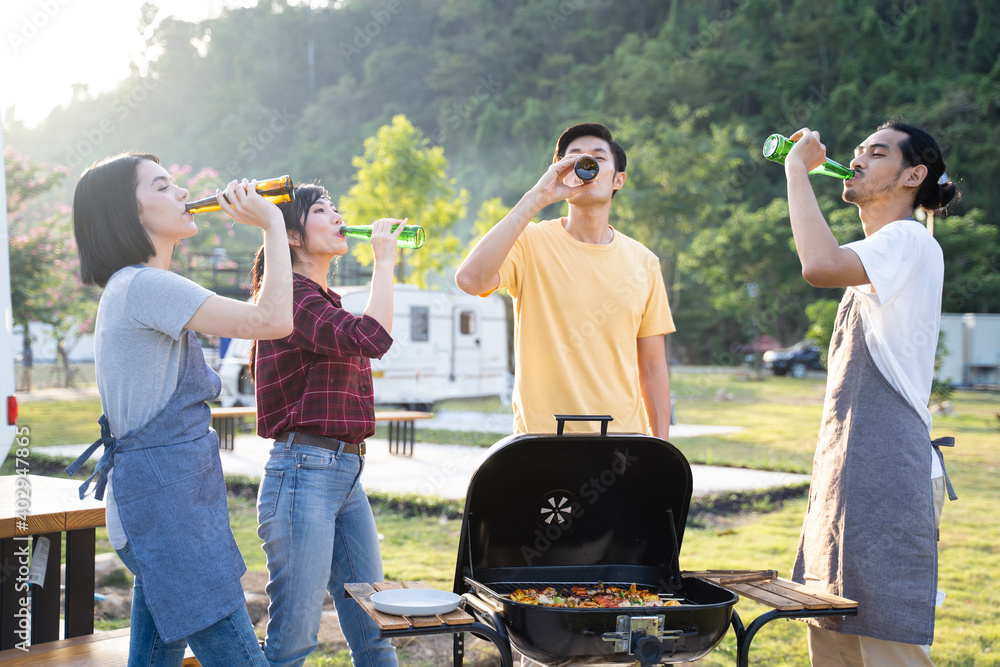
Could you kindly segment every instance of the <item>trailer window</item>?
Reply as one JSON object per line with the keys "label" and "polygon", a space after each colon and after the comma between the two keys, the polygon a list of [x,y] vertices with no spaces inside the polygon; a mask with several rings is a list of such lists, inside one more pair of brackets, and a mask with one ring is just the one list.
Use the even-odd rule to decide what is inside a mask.
{"label": "trailer window", "polygon": [[411,331],[410,334],[411,341],[418,342],[425,342],[429,340],[429,308],[425,306],[412,306],[410,310]]}
{"label": "trailer window", "polygon": [[462,311],[460,314],[460,330],[461,334],[474,334],[476,331],[476,322],[475,311]]}

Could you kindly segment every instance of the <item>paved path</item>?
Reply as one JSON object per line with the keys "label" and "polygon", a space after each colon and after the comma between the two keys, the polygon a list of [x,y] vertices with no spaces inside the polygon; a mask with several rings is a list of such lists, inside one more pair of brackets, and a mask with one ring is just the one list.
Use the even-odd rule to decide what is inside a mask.
{"label": "paved path", "polygon": [[[510,416],[472,413],[441,413],[433,419],[422,422],[417,429],[418,440],[413,457],[389,455],[387,440],[370,438],[362,482],[368,490],[411,493],[454,499],[464,499],[470,477],[486,453],[486,448],[418,442],[420,428],[456,430],[481,430],[498,433],[510,432]],[[692,465],[693,493],[695,497],[730,491],[751,491],[801,483],[810,480],[807,475],[699,465]],[[253,435],[243,435],[236,438],[234,451],[220,451],[225,473],[260,477],[272,442]],[[671,441],[711,433],[730,433],[742,430],[736,427],[716,427],[679,424],[671,427]],[[77,456],[85,449],[85,445],[45,447],[46,453],[62,456]],[[470,428],[458,428],[467,421]]]}

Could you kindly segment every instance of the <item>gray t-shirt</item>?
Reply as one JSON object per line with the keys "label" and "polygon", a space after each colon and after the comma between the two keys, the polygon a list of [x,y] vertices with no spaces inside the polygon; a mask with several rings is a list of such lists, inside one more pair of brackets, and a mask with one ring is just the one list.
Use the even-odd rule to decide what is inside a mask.
{"label": "gray t-shirt", "polygon": [[[212,292],[183,277],[169,271],[137,265],[123,268],[110,278],[101,297],[95,328],[95,362],[97,383],[104,413],[108,419],[112,434],[118,438],[147,423],[163,410],[176,388],[181,368],[186,361],[183,342],[184,326]],[[120,522],[110,479],[106,492],[108,534],[113,547],[120,550],[127,542]]]}

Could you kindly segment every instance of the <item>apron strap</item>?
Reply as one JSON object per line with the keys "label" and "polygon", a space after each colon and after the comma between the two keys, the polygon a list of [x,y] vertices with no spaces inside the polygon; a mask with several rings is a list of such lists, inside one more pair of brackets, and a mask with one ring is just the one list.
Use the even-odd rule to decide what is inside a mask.
{"label": "apron strap", "polygon": [[933,448],[938,457],[943,471],[950,500],[954,501],[958,498],[954,490],[945,466],[943,454],[939,448],[943,446],[950,447],[955,447],[955,441],[954,437],[948,436],[936,439],[931,442]]}
{"label": "apron strap", "polygon": [[112,436],[106,415],[102,415],[98,421],[101,427],[101,436],[80,455],[70,466],[66,468],[66,473],[72,477],[88,459],[89,460],[99,446],[104,445],[105,449],[102,456],[96,466],[94,472],[79,488],[79,496],[81,500],[85,498],[90,483],[96,479],[94,495],[97,500],[103,500],[108,478],[108,474],[114,465],[114,453],[117,446],[117,439]]}

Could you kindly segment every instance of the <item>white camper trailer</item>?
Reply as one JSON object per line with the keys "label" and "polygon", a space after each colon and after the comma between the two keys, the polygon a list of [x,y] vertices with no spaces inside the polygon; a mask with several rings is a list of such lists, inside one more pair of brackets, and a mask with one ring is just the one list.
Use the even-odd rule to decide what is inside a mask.
{"label": "white camper trailer", "polygon": [[[15,357],[11,297],[8,224],[6,208],[0,215],[0,234],[8,241],[0,249],[0,319],[0,385],[0,413],[6,418],[0,419],[0,464],[4,461],[15,439],[15,435],[23,435],[22,431],[16,427],[17,407],[15,392],[14,361]],[[0,167],[3,167],[4,141],[0,127]],[[0,181],[0,192],[6,202],[6,181]]]}
{"label": "white camper trailer", "polygon": [[[508,338],[505,303],[498,294],[483,298],[468,295],[458,290],[442,291],[423,290],[411,285],[394,285],[393,345],[381,360],[372,359],[375,404],[404,405],[414,409],[428,409],[434,402],[446,399],[504,395],[510,392]],[[254,404],[254,392],[246,372],[250,341],[233,340],[225,352],[219,370],[222,381],[221,403],[225,407]],[[342,298],[343,308],[360,316],[368,302],[370,285],[334,288]]]}

